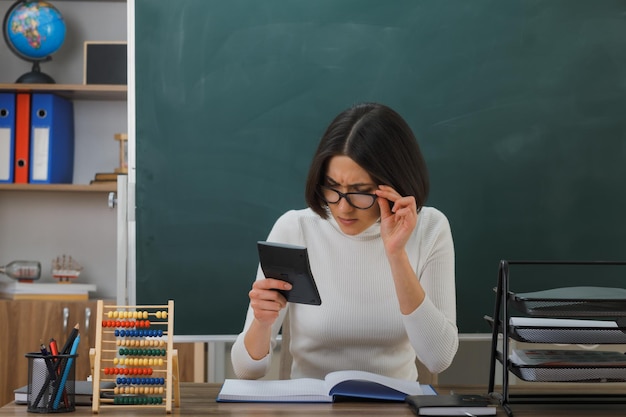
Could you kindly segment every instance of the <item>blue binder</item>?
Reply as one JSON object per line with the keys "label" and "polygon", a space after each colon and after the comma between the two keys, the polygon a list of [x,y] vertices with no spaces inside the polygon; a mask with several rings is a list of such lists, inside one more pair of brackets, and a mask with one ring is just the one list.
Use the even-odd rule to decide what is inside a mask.
{"label": "blue binder", "polygon": [[0,183],[13,183],[14,179],[14,165],[15,143],[15,105],[16,101],[14,93],[0,93]]}
{"label": "blue binder", "polygon": [[53,94],[45,93],[33,93],[31,105],[31,134],[30,168],[29,183],[72,183],[73,177],[74,155],[74,122],[73,103],[69,100]]}

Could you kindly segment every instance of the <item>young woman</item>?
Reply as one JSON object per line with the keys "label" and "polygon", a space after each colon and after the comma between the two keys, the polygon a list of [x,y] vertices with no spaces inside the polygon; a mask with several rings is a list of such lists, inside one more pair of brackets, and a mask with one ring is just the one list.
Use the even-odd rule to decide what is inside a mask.
{"label": "young woman", "polygon": [[250,303],[244,328],[234,344],[231,353],[234,370],[238,378],[255,379],[264,376],[269,369],[276,336],[288,310],[291,339],[289,349],[293,357],[291,378],[323,378],[327,373],[338,370],[361,370],[408,380],[417,380],[416,357],[433,373],[439,373],[449,366],[458,348],[456,313],[454,249],[449,223],[444,214],[434,208],[424,206],[429,190],[427,168],[413,132],[400,115],[388,107],[373,102],[354,106],[339,114],[328,127],[313,158],[306,184],[307,209],[288,211],[276,221],[267,240],[298,245],[307,247],[313,275],[322,300],[321,306],[288,303],[276,289],[290,289],[290,284],[274,278],[265,278],[260,268],[249,295]]}

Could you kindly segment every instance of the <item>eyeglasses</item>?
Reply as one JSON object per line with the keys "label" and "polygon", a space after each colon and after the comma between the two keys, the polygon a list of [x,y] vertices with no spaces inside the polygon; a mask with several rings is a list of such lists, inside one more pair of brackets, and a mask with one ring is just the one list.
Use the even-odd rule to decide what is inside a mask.
{"label": "eyeglasses", "polygon": [[377,198],[376,194],[354,192],[344,193],[327,186],[321,186],[322,192],[322,197],[327,204],[335,204],[339,203],[340,199],[344,198],[352,207],[363,210],[368,209],[373,206]]}

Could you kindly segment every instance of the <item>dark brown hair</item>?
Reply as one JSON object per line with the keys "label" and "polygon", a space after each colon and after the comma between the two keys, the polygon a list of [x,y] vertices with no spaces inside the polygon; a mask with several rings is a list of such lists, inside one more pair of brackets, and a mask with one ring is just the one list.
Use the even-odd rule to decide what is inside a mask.
{"label": "dark brown hair", "polygon": [[309,207],[323,218],[327,217],[326,204],[320,195],[320,187],[325,181],[329,160],[335,156],[348,156],[365,170],[377,184],[391,186],[403,196],[415,196],[418,212],[425,203],[429,190],[429,178],[426,164],[414,134],[404,119],[396,112],[385,105],[374,103],[361,103],[342,112],[330,123],[321,139],[310,166],[306,182],[305,198]]}

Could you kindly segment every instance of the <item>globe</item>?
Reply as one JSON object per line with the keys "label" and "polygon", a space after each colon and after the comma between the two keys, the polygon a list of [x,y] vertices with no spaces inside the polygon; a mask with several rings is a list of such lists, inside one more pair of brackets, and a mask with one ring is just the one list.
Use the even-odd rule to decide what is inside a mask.
{"label": "globe", "polygon": [[41,73],[39,63],[49,61],[52,55],[62,46],[65,39],[66,27],[64,20],[60,12],[51,4],[45,1],[30,1],[18,0],[10,7],[5,16],[3,24],[3,33],[5,40],[11,51],[19,57],[33,63],[31,72],[22,75],[16,82],[31,83],[55,83],[49,75]]}

